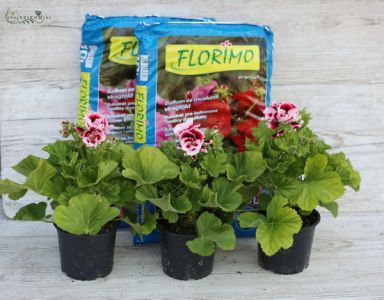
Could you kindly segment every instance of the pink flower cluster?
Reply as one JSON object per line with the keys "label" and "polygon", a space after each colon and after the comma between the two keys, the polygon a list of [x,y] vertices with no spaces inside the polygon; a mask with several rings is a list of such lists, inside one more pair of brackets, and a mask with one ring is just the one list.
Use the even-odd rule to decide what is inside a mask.
{"label": "pink flower cluster", "polygon": [[[268,127],[272,129],[277,129],[281,123],[285,123],[290,124],[293,128],[297,129],[302,126],[299,122],[299,110],[295,103],[287,102],[281,103],[273,102],[272,105],[264,110],[264,114],[265,118],[268,122]],[[281,131],[276,134],[279,136],[283,135],[285,132]]]}
{"label": "pink flower cluster", "polygon": [[188,155],[192,157],[195,161],[199,152],[207,153],[207,149],[204,146],[211,144],[213,142],[211,140],[204,142],[205,136],[203,132],[199,130],[200,124],[193,125],[193,120],[189,119],[183,123],[177,124],[174,128],[174,132],[178,137],[180,142],[180,146],[179,148],[183,150]]}
{"label": "pink flower cluster", "polygon": [[204,97],[211,96],[214,91],[214,89],[218,86],[217,81],[213,80],[208,84],[206,85],[200,85],[196,86],[193,90],[189,91],[186,92],[185,97],[187,99],[191,99]]}
{"label": "pink flower cluster", "polygon": [[104,141],[106,140],[106,136],[109,132],[109,125],[107,119],[101,114],[93,112],[89,112],[84,119],[85,130],[80,127],[76,127],[76,131],[79,133],[87,147],[96,147]]}

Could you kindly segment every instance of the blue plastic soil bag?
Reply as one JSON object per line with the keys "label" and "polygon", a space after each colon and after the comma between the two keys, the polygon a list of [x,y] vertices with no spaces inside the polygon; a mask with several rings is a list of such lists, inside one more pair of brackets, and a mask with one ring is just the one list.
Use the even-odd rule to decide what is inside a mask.
{"label": "blue plastic soil bag", "polygon": [[[147,235],[142,235],[134,234],[133,239],[133,244],[136,246],[142,245],[150,243],[156,243],[160,241],[160,236],[159,232],[156,228],[151,234]],[[151,214],[155,213],[156,209],[156,207],[152,204],[148,202],[146,203],[145,203],[144,207],[139,205],[137,206],[138,222],[143,222],[144,214],[144,209],[148,210]]]}
{"label": "blue plastic soil bag", "polygon": [[86,19],[82,27],[82,39],[80,51],[81,86],[78,113],[78,124],[83,125],[84,116],[90,110],[101,113],[106,116],[110,124],[114,126],[111,130],[111,135],[127,143],[133,143],[133,124],[135,103],[136,69],[138,49],[138,43],[133,31],[140,22],[153,23],[176,21],[204,21],[213,19],[190,19],[150,16],[139,17],[137,16],[103,17],[92,15],[86,15]]}
{"label": "blue plastic soil bag", "polygon": [[[87,15],[82,28],[82,39],[80,51],[81,85],[78,113],[78,123],[82,125],[86,113],[90,110],[101,113],[106,116],[109,122],[113,127],[110,134],[129,144],[133,143],[133,126],[135,102],[136,72],[138,45],[134,32],[135,27],[141,22],[152,23],[175,21],[215,21],[211,18],[191,19],[166,17],[148,16],[141,17],[137,16],[103,17],[92,15]],[[150,242],[158,242],[158,232],[150,235],[141,237],[134,235],[134,245]]]}
{"label": "blue plastic soil bag", "polygon": [[173,138],[173,127],[187,119],[191,119],[200,124],[202,129],[216,126],[228,142],[238,147],[240,151],[244,150],[244,144],[246,136],[252,139],[251,128],[256,127],[263,116],[263,111],[270,101],[270,90],[271,86],[273,34],[268,27],[259,25],[226,23],[201,23],[172,22],[160,24],[141,24],[134,30],[140,44],[137,83],[135,124],[135,146],[146,144],[159,146],[161,142]]}

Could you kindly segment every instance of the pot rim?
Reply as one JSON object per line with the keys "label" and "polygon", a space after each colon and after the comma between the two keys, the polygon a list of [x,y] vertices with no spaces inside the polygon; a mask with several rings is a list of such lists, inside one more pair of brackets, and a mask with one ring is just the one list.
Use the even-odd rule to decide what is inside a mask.
{"label": "pot rim", "polygon": [[96,234],[98,235],[88,235],[84,234],[80,235],[73,234],[65,231],[59,227],[54,223],[53,222],[54,227],[59,231],[66,235],[76,238],[97,238],[107,236],[105,235],[111,234],[117,231],[117,225],[113,226],[111,230],[107,232]]}
{"label": "pot rim", "polygon": [[300,229],[303,230],[304,230],[312,228],[317,226],[321,220],[321,216],[319,212],[317,211],[319,210],[314,209],[311,213],[311,214],[315,214],[316,218],[316,221],[314,223],[307,226],[304,226]]}
{"label": "pot rim", "polygon": [[176,236],[191,237],[196,237],[198,236],[196,232],[196,234],[184,234],[176,233],[172,231],[167,229],[167,227],[166,229],[163,223],[166,221],[162,222],[159,221],[157,225],[157,228],[161,231],[163,231],[170,235]]}

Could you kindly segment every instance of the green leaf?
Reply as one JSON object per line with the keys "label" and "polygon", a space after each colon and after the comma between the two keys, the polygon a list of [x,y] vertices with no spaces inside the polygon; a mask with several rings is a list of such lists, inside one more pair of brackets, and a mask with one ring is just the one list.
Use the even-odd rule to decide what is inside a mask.
{"label": "green leaf", "polygon": [[[192,205],[191,211],[192,210],[198,211],[200,209],[201,205],[204,201],[201,190],[193,189],[187,189],[187,196]],[[204,189],[203,190],[204,192]]]}
{"label": "green leaf", "polygon": [[144,185],[136,190],[136,199],[142,202],[148,201],[152,203],[158,207],[163,211],[168,211],[173,212],[184,213],[188,211],[192,208],[192,205],[185,193],[178,197],[171,197],[171,193],[168,193],[159,198],[158,192],[156,187],[152,185]]}
{"label": "green leaf", "polygon": [[255,228],[259,225],[264,223],[267,221],[265,216],[259,213],[253,212],[243,212],[245,213],[241,213],[237,218],[241,227],[244,228]]}
{"label": "green leaf", "polygon": [[202,197],[200,200],[200,204],[206,207],[219,207],[218,200],[218,195],[217,193],[212,191],[208,186],[205,186],[203,189],[202,193]]}
{"label": "green leaf", "polygon": [[20,190],[20,191],[8,194],[8,197],[12,200],[17,200],[21,198],[27,193],[27,189],[22,189],[24,190]]}
{"label": "green leaf", "polygon": [[101,181],[101,180],[105,178],[109,175],[117,168],[118,164],[117,162],[112,160],[107,160],[109,161],[103,161],[99,164],[98,169],[97,183]]}
{"label": "green leaf", "polygon": [[110,204],[118,204],[121,200],[120,195],[121,189],[120,191],[120,186],[118,182],[100,182],[96,189],[98,193],[107,199]]}
{"label": "green leaf", "polygon": [[295,178],[284,176],[280,174],[275,174],[270,177],[276,189],[277,193],[288,198],[290,203],[293,205],[298,205],[302,210],[311,211],[321,202],[326,203],[332,202],[341,197],[344,193],[344,187],[340,177],[336,172],[328,170],[327,157],[326,155],[318,154],[313,157],[307,159],[304,171],[304,180],[299,180]]}
{"label": "green leaf", "polygon": [[211,144],[210,148],[216,152],[224,151],[223,150],[223,142],[224,136],[215,129],[211,128],[212,129],[206,129],[205,132],[205,139],[208,140],[212,140],[212,144]]}
{"label": "green leaf", "polygon": [[[149,199],[155,199],[159,198],[158,193],[157,187],[152,185],[144,185],[137,189],[135,195],[137,200],[143,202],[147,201]],[[170,193],[165,196],[170,197]]]}
{"label": "green leaf", "polygon": [[66,173],[62,175],[67,179],[72,179],[77,180],[79,187],[88,187],[94,185],[97,180],[97,171],[96,167],[92,166],[87,166],[84,170],[80,172],[80,174],[77,179],[77,175],[74,173],[64,172]]}
{"label": "green leaf", "polygon": [[122,173],[125,177],[130,179],[135,180],[138,186],[146,184],[153,184],[165,179],[171,179],[176,177],[179,173],[179,167],[175,164],[170,161],[159,149],[145,145],[138,149],[134,154],[136,155],[124,156],[123,161],[123,165],[125,169]]}
{"label": "green leaf", "polygon": [[67,183],[65,179],[59,175],[58,175],[47,181],[43,184],[42,189],[42,193],[50,199],[57,201],[62,193],[65,192],[66,187]]}
{"label": "green leaf", "polygon": [[28,175],[25,185],[28,188],[36,192],[37,193],[42,194],[42,188],[45,183],[50,179],[57,174],[57,170],[50,164],[45,160],[40,160],[37,167]]}
{"label": "green leaf", "polygon": [[334,217],[336,218],[338,215],[338,204],[335,202],[330,202],[328,203],[320,203],[320,207],[321,206],[327,209],[333,216]]}
{"label": "green leaf", "polygon": [[169,160],[178,165],[180,165],[185,158],[186,158],[184,154],[186,154],[182,150],[177,148],[177,144],[173,141],[165,141],[167,142],[162,142],[160,146],[161,151],[166,155]]}
{"label": "green leaf", "polygon": [[119,215],[120,211],[119,208],[111,207],[108,201],[104,197],[87,194],[81,194],[73,197],[69,200],[68,206],[61,205],[56,208],[53,215],[54,223],[63,230],[76,235],[81,235],[86,234],[93,235],[97,235],[104,225]]}
{"label": "green leaf", "polygon": [[117,168],[118,164],[117,162],[112,160],[107,160],[109,161],[103,161],[98,164],[97,170],[97,174],[96,176],[96,171],[92,168],[90,167],[87,169],[79,176],[78,183],[80,187],[87,187],[95,185],[105,178],[110,174]]}
{"label": "green leaf", "polygon": [[65,159],[71,152],[71,148],[69,144],[72,142],[59,140],[54,143],[46,146],[41,149],[49,154],[50,156],[49,161],[59,162]]}
{"label": "green leaf", "polygon": [[135,155],[135,150],[134,150],[132,145],[130,145],[122,143],[118,143],[112,150],[114,155],[113,154],[114,159],[116,156],[116,161],[121,161],[121,159],[125,156],[131,156]]}
{"label": "green leaf", "polygon": [[288,199],[281,196],[275,196],[268,205],[267,212],[266,221],[261,223],[261,219],[257,217],[258,221],[262,224],[258,224],[256,237],[264,253],[270,256],[274,254],[282,248],[287,249],[291,247],[293,243],[293,235],[300,231],[302,224],[301,218],[295,210],[289,207],[285,207],[288,203]]}
{"label": "green leaf", "polygon": [[15,171],[25,176],[26,177],[34,170],[37,168],[39,163],[39,162],[43,159],[32,155],[29,155],[21,161],[16,165],[11,168],[15,170]]}
{"label": "green leaf", "polygon": [[327,156],[318,154],[311,158],[307,159],[306,165],[304,170],[305,180],[299,182],[299,190],[295,197],[293,203],[298,205],[302,210],[311,211],[321,202],[325,204],[336,200],[344,194],[344,186],[339,175],[333,171],[327,171]]}
{"label": "green leaf", "polygon": [[174,209],[174,212],[183,213],[185,213],[191,210],[192,206],[192,205],[187,196],[187,192],[183,193],[183,194],[176,197],[174,196],[171,197],[171,205]]}
{"label": "green leaf", "polygon": [[298,179],[296,178],[285,176],[281,174],[272,174],[270,177],[272,183],[276,188],[277,193],[289,199],[290,202],[295,200],[290,200],[295,198],[296,194],[300,191],[300,183]]}
{"label": "green leaf", "polygon": [[121,220],[123,221],[130,225],[133,231],[141,236],[142,235],[147,235],[151,233],[154,229],[156,229],[158,216],[158,212],[152,213],[146,208],[144,208],[144,214],[143,223],[140,223],[132,222],[130,218],[128,216]]}
{"label": "green leaf", "polygon": [[254,142],[253,143],[249,137],[245,137],[245,149],[249,151],[253,151],[258,149],[256,148],[258,148]]}
{"label": "green leaf", "polygon": [[162,211],[162,217],[168,221],[168,223],[176,223],[178,221],[179,217],[178,218],[178,213],[174,212],[166,211]]}
{"label": "green leaf", "polygon": [[75,167],[77,162],[78,162],[78,160],[79,152],[72,152],[69,156],[69,160],[63,162],[62,165],[65,165],[71,167]]}
{"label": "green leaf", "polygon": [[123,202],[124,201],[130,201],[134,199],[135,199],[135,193],[133,185],[127,180],[128,181],[121,181],[120,183],[121,191],[120,196]]}
{"label": "green leaf", "polygon": [[188,187],[195,189],[201,189],[201,185],[202,181],[206,179],[208,177],[205,175],[201,175],[198,169],[199,168],[194,168],[188,165],[182,165],[181,167],[181,171],[179,175],[180,181],[182,182]]}
{"label": "green leaf", "polygon": [[40,221],[45,220],[45,216],[47,204],[46,202],[41,202],[39,203],[32,203],[25,206],[20,209],[16,214],[13,219],[15,220],[32,221]]}
{"label": "green leaf", "polygon": [[222,152],[220,152],[215,154],[212,150],[205,155],[201,163],[201,167],[207,171],[212,177],[218,177],[219,175],[220,174],[225,173],[226,169],[227,159],[227,154]]}
{"label": "green leaf", "polygon": [[80,194],[80,190],[76,187],[69,185],[67,185],[64,192],[61,193],[57,200],[57,202],[63,205],[67,205],[69,201],[71,198]]}
{"label": "green leaf", "polygon": [[248,182],[252,182],[261,175],[262,175],[266,167],[265,162],[260,151],[246,151],[241,153],[237,153],[233,156],[233,160],[232,164],[227,164],[226,168],[227,170],[227,176],[229,180],[234,181],[241,182],[245,181]]}
{"label": "green leaf", "polygon": [[241,195],[238,191],[242,186],[240,183],[232,182],[223,177],[219,177],[214,179],[211,190],[207,185],[203,189],[203,197],[204,201],[199,204],[209,207],[220,207],[223,211],[230,212],[235,210],[241,205],[243,200]]}
{"label": "green leaf", "polygon": [[107,199],[110,203],[120,207],[123,207],[135,201],[135,192],[132,184],[127,180],[123,180],[117,179],[110,181],[103,181],[97,186],[96,191]]}
{"label": "green leaf", "polygon": [[353,190],[358,191],[360,187],[361,178],[359,172],[354,169],[351,163],[346,157],[344,153],[340,152],[341,153],[337,153],[329,155],[329,164],[331,165],[341,178],[344,185],[346,185],[350,186]]}
{"label": "green leaf", "polygon": [[270,129],[267,125],[267,121],[261,121],[258,126],[259,127],[254,127],[252,130],[253,136],[255,137],[260,150],[263,151],[268,148],[269,144],[273,143],[272,135],[274,134],[274,131]]}
{"label": "green leaf", "polygon": [[[84,176],[83,173],[85,172],[89,173],[89,169],[82,170],[81,167],[82,167],[80,164],[76,166],[62,165],[61,164],[60,170],[61,172],[60,173],[63,178],[71,180],[78,180],[79,175],[77,174],[80,174],[80,176]],[[92,170],[92,176],[95,177],[96,177],[96,172],[93,168]]]}
{"label": "green leaf", "polygon": [[0,195],[8,194],[9,198],[13,200],[16,200],[24,196],[27,191],[27,190],[24,186],[24,185],[19,184],[8,179],[0,179]]}
{"label": "green leaf", "polygon": [[303,126],[307,126],[310,120],[312,119],[310,114],[307,112],[305,108],[300,110],[300,117],[303,122]]}
{"label": "green leaf", "polygon": [[198,254],[202,256],[211,256],[215,251],[215,245],[213,241],[212,240],[199,237],[198,237],[193,240],[187,242],[187,245],[190,251],[196,254]]}
{"label": "green leaf", "polygon": [[213,242],[219,247],[225,250],[234,250],[236,242],[236,237],[233,229],[230,224],[222,224],[221,220],[213,214],[208,212],[205,212],[199,216],[196,223],[197,227],[198,237],[191,241],[187,242],[188,248],[194,253],[204,256],[208,256],[213,254],[216,247],[212,246]]}

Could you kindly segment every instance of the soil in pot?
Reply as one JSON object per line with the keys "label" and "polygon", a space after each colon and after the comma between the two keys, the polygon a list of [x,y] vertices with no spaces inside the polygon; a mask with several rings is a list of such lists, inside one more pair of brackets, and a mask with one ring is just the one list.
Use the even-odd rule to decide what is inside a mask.
{"label": "soil in pot", "polygon": [[309,263],[315,229],[320,220],[320,215],[315,209],[309,216],[303,217],[303,227],[294,237],[294,241],[292,247],[286,250],[282,249],[272,256],[267,256],[258,245],[258,259],[259,265],[263,268],[278,274],[293,274],[302,272],[306,267],[307,269]]}
{"label": "soil in pot", "polygon": [[93,236],[87,235],[74,235],[62,230],[55,225],[58,233],[58,237],[62,271],[68,276],[74,279],[81,280],[93,280],[102,277],[104,277],[111,273],[113,266],[115,242],[117,225],[118,224],[112,223],[105,227],[101,233]]}
{"label": "soil in pot", "polygon": [[160,244],[162,260],[162,264],[164,273],[173,278],[181,280],[198,279],[204,278],[212,272],[214,260],[214,254],[210,256],[202,256],[192,253],[187,247],[186,242],[195,239],[197,235],[194,228],[186,228],[181,232],[171,225],[165,222],[160,224],[159,223],[160,237]]}

